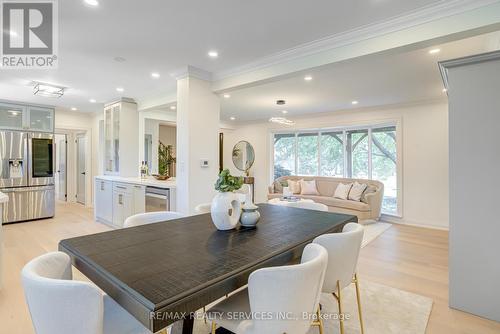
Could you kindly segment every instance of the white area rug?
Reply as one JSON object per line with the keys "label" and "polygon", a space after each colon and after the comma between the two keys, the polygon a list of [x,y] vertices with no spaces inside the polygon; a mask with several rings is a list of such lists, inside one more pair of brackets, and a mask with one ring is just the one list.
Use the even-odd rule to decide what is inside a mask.
{"label": "white area rug", "polygon": [[[408,292],[371,282],[360,280],[360,290],[365,332],[369,334],[424,334],[432,308],[433,301],[429,298]],[[345,332],[351,334],[360,333],[360,329],[354,284],[344,290],[342,295],[344,312],[345,316],[350,318],[344,321]],[[322,313],[331,319],[324,321],[325,333],[331,334],[340,332],[338,320],[332,320],[338,312],[337,302],[332,295],[323,294],[321,298]],[[203,320],[196,320],[194,334],[205,334],[210,333],[210,323],[205,324]],[[319,334],[318,327],[312,327],[307,334]]]}
{"label": "white area rug", "polygon": [[392,226],[392,224],[383,222],[374,222],[376,223],[362,224],[364,227],[364,235],[362,244],[362,248],[364,247],[374,240]]}

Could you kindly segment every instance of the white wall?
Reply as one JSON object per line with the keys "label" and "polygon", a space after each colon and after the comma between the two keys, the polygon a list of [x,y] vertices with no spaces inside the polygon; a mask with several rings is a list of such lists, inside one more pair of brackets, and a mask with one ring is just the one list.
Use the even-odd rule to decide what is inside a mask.
{"label": "white wall", "polygon": [[468,312],[500,322],[500,244],[498,240],[500,233],[500,220],[498,211],[500,182],[498,175],[500,168],[500,98],[498,91],[500,84],[500,51],[496,60],[484,61],[479,63],[465,64],[448,69],[450,104],[450,250],[450,306]]}
{"label": "white wall", "polygon": [[271,132],[298,129],[335,127],[363,125],[393,121],[398,123],[398,133],[402,139],[402,185],[402,219],[390,218],[396,222],[414,225],[441,228],[447,228],[449,219],[448,210],[448,111],[446,102],[430,103],[402,106],[353,110],[348,111],[314,114],[307,117],[295,118],[296,125],[292,127],[279,126],[266,122],[240,126],[235,130],[224,130],[224,167],[229,169],[238,176],[244,174],[234,168],[231,158],[231,151],[234,144],[241,140],[247,140],[253,145],[256,152],[256,161],[251,170],[251,175],[255,176],[256,188],[256,202],[266,201],[267,187],[271,182]]}
{"label": "white wall", "polygon": [[159,140],[165,145],[172,145],[175,149],[176,145],[176,127],[174,126],[170,126],[160,125],[159,132]]}

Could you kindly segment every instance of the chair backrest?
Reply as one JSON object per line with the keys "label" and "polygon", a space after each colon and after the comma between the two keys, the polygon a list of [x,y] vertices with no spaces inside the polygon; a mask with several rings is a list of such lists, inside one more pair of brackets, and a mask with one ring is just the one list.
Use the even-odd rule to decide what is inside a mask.
{"label": "chair backrest", "polygon": [[86,282],[72,281],[71,264],[69,256],[61,252],[52,252],[33,259],[24,267],[21,273],[24,290],[36,334],[102,334],[103,328],[103,298],[101,292],[94,286]]}
{"label": "chair backrest", "polygon": [[363,238],[364,230],[362,225],[354,223],[349,223],[344,226],[342,233],[334,233],[322,235],[314,239],[313,243],[323,246],[328,252],[328,265],[323,286],[323,292],[330,293],[337,291],[337,281],[340,281],[340,285],[341,289],[352,283],[353,276],[356,271],[357,264]]}
{"label": "chair backrest", "polygon": [[138,226],[166,221],[185,217],[186,216],[178,212],[168,211],[161,211],[157,212],[153,212],[137,214],[129,217],[125,220],[124,225],[125,228],[130,227]]}
{"label": "chair backrest", "polygon": [[328,211],[328,206],[325,205],[325,204],[313,202],[303,201],[298,201],[296,202],[290,202],[289,205],[291,207],[306,209],[310,210],[323,211]]}
{"label": "chair backrest", "polygon": [[[310,244],[305,247],[302,256],[301,264],[288,266],[266,268],[257,270],[250,275],[248,289],[251,312],[257,314],[266,314],[265,318],[246,321],[240,324],[242,333],[273,333],[306,334],[311,326],[312,318],[303,317],[304,313],[313,316],[319,306],[319,299],[327,265],[328,257],[326,250],[318,245]],[[297,321],[286,317],[296,317]],[[268,319],[266,315],[270,315],[272,319]]]}
{"label": "chair backrest", "polygon": [[200,204],[195,207],[195,212],[199,214],[211,213],[211,203],[202,203],[204,204]]}

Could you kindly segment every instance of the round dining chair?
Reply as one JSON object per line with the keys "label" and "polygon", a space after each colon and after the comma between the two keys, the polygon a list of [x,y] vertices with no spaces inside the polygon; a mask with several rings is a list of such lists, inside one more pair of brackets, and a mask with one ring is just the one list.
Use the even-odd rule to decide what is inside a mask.
{"label": "round dining chair", "polygon": [[186,216],[178,212],[170,211],[160,211],[158,212],[153,212],[137,214],[129,217],[125,220],[124,224],[124,228],[132,227],[155,223],[172,220],[182,218]]}

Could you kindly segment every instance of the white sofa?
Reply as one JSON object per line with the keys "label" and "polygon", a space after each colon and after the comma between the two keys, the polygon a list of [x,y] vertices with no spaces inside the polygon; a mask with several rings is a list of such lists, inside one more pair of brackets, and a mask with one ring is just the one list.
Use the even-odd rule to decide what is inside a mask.
{"label": "white sofa", "polygon": [[[287,180],[297,180],[304,179],[305,181],[312,180],[316,180],[316,185],[319,195],[307,195],[295,194],[294,196],[313,200],[313,201],[327,205],[330,212],[342,213],[356,215],[360,221],[377,220],[380,218],[384,187],[383,183],[373,180],[344,178],[322,177],[298,176],[286,176],[276,179],[269,188],[268,199],[270,199],[282,197],[282,187],[287,185]],[[344,200],[333,197],[338,184],[341,183],[345,184],[356,182],[367,184],[368,186],[360,201]]]}

